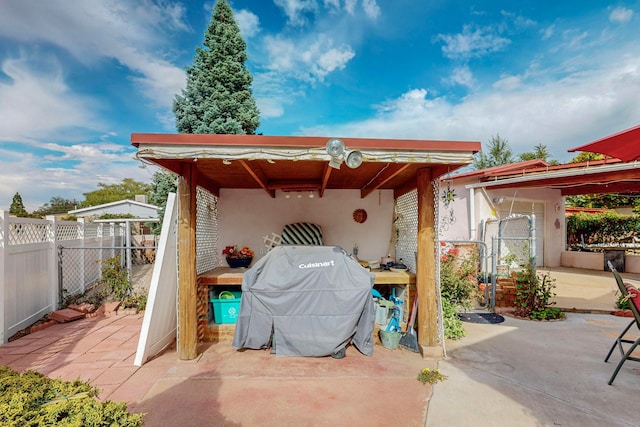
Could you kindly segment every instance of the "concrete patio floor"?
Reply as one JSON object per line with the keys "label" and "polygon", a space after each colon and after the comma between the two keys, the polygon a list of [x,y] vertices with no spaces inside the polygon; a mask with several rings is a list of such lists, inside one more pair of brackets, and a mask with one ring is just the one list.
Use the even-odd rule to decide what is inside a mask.
{"label": "concrete patio floor", "polygon": [[[630,319],[603,314],[568,313],[565,322],[536,322],[506,317],[504,324],[466,324],[467,338],[446,343],[448,357],[444,360],[426,359],[406,350],[389,350],[376,345],[373,358],[362,356],[355,348],[349,347],[345,359],[276,357],[267,351],[234,351],[228,343],[201,345],[197,360],[179,361],[174,349],[168,349],[142,367],[132,366],[143,315],[116,316],[82,320],[56,325],[0,346],[0,364],[21,371],[30,369],[67,380],[81,378],[102,389],[101,400],[127,401],[132,411],[147,413],[146,426],[245,426],[268,425],[314,426],[334,425],[367,426],[552,426],[638,426],[635,404],[640,398],[640,364],[630,361],[625,364],[611,387],[606,383],[620,357],[615,353],[610,363],[602,362],[612,342]],[[552,272],[557,281],[558,306],[579,311],[592,309],[599,311],[613,309],[615,283],[611,273],[573,270]],[[439,368],[449,379],[433,386],[420,384],[415,377],[423,367]],[[623,274],[624,279],[632,281],[639,278]]]}

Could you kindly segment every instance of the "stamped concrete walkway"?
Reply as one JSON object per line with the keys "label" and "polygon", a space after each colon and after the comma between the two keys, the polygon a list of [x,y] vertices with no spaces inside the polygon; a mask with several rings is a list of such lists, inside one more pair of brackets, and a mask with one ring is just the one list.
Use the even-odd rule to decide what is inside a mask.
{"label": "stamped concrete walkway", "polygon": [[[30,369],[67,380],[81,378],[102,389],[101,400],[127,401],[132,411],[147,413],[146,426],[256,426],[271,425],[294,426],[454,426],[627,426],[638,425],[635,404],[640,398],[640,364],[627,361],[612,386],[605,385],[618,359],[615,354],[611,363],[604,363],[603,359],[614,338],[630,320],[605,314],[569,313],[566,322],[535,322],[510,318],[498,325],[465,324],[467,338],[447,342],[448,358],[442,361],[426,359],[406,350],[389,350],[376,345],[373,357],[364,357],[350,346],[344,359],[318,358],[279,358],[266,351],[234,351],[229,343],[201,346],[197,360],[179,361],[174,349],[169,349],[140,368],[132,366],[143,315],[125,315],[82,320],[56,325],[0,346],[0,364],[22,371]],[[580,311],[595,307],[611,310],[615,297],[615,284],[610,273],[596,274],[589,272],[571,279],[571,287],[561,272],[557,276],[559,297],[567,289],[564,306]],[[438,364],[447,380],[433,386],[420,384],[415,377],[423,367],[435,368]],[[585,286],[594,294],[585,298]]]}
{"label": "stamped concrete walkway", "polygon": [[373,357],[362,356],[354,347],[348,347],[346,357],[342,359],[323,358],[277,357],[269,352],[256,350],[236,351],[227,343],[201,346],[198,359],[180,362],[174,349],[169,349],[140,368],[132,366],[143,315],[121,315],[92,319],[85,319],[53,326],[0,347],[0,365],[7,365],[16,370],[36,370],[54,378],[69,380],[80,378],[101,389],[100,399],[127,402],[132,411],[147,413],[144,426],[336,426],[340,425],[361,426],[424,426],[431,386],[416,381],[419,371],[425,367],[435,368],[436,361],[423,360],[419,354],[404,350],[389,350],[379,345],[375,347]]}

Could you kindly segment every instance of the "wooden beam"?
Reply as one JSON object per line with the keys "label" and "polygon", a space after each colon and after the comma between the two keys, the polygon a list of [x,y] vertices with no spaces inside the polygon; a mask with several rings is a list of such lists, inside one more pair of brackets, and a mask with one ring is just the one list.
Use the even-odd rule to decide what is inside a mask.
{"label": "wooden beam", "polygon": [[238,160],[243,167],[253,178],[258,184],[262,188],[272,197],[270,198],[275,198],[275,190],[269,188],[267,184],[267,178],[262,170],[258,167],[252,167],[247,160]]}
{"label": "wooden beam", "polygon": [[178,274],[178,340],[177,345],[179,358],[183,360],[190,360],[197,357],[197,303],[196,244],[196,196],[197,170],[193,163],[183,163],[180,168],[180,175],[178,181]]}
{"label": "wooden beam", "polygon": [[632,182],[624,181],[620,182],[603,184],[592,184],[584,185],[562,188],[561,191],[562,196],[566,196],[590,194],[600,194],[623,193],[636,193],[640,192],[640,182]]}
{"label": "wooden beam", "polygon": [[417,178],[418,209],[417,269],[416,274],[416,284],[418,299],[418,338],[419,346],[423,356],[427,355],[442,354],[442,345],[439,341],[438,328],[437,298],[438,298],[436,279],[435,238],[436,234],[435,229],[434,191],[431,172],[429,168],[418,169]]}
{"label": "wooden beam", "polygon": [[325,190],[327,186],[330,176],[332,172],[333,168],[329,166],[329,165],[328,161],[325,165],[324,170],[322,175],[321,186],[321,187],[319,191],[319,197],[322,198]]}
{"label": "wooden beam", "polygon": [[394,189],[394,198],[398,198],[405,194],[406,194],[416,189],[417,186],[416,181],[417,178],[413,177],[412,178],[408,180]]}
{"label": "wooden beam", "polygon": [[388,163],[380,173],[376,176],[368,183],[361,189],[361,198],[364,198],[387,183],[388,182],[406,169],[412,165],[408,164],[398,164]]}
{"label": "wooden beam", "polygon": [[220,195],[220,188],[212,181],[203,175],[199,173],[197,173],[197,185],[198,185],[204,188],[212,194],[217,197],[221,196]]}

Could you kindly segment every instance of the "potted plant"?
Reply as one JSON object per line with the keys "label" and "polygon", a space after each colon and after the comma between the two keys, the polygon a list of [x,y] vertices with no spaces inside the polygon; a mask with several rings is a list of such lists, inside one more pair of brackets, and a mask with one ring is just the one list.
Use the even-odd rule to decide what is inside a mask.
{"label": "potted plant", "polygon": [[228,264],[231,268],[244,268],[248,267],[251,263],[255,252],[248,247],[244,246],[240,249],[238,249],[237,245],[228,245],[221,253],[226,256],[226,260]]}

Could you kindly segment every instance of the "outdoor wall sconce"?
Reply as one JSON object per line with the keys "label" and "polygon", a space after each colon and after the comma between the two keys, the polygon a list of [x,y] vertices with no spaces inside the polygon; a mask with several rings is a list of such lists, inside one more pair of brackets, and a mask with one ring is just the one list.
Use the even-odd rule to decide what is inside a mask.
{"label": "outdoor wall sconce", "polygon": [[331,158],[329,166],[338,170],[344,161],[350,169],[358,168],[362,163],[363,159],[361,152],[356,150],[348,150],[342,140],[333,138],[329,140],[326,145],[326,150]]}

